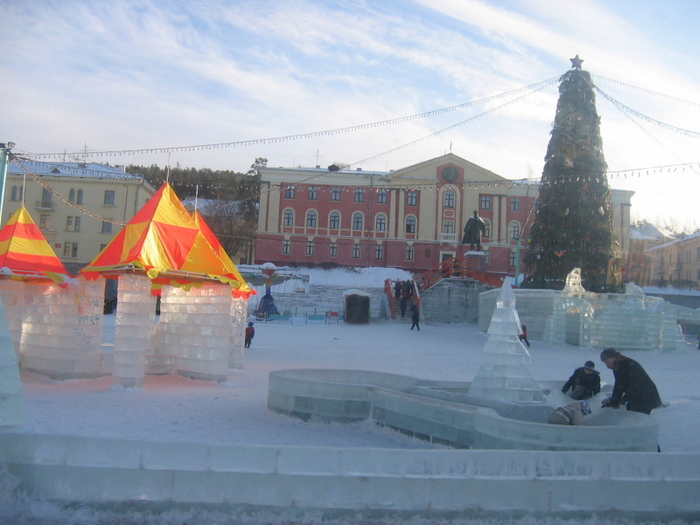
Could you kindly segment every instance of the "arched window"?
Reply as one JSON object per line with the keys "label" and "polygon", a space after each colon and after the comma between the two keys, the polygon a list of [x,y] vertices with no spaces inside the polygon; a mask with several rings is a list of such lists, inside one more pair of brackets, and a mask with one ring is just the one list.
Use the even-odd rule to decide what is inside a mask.
{"label": "arched window", "polygon": [[294,226],[294,211],[290,209],[288,209],[284,211],[283,218],[283,226],[287,226],[289,227]]}
{"label": "arched window", "polygon": [[317,215],[316,211],[312,210],[308,210],[306,216],[306,227],[315,228],[317,224]]}
{"label": "arched window", "polygon": [[79,189],[77,193],[77,199],[76,204],[82,205],[83,203],[83,190],[81,189]]}
{"label": "arched window", "polygon": [[75,201],[76,193],[75,189],[73,189],[71,188],[69,192],[69,201],[72,203],[76,202]]}
{"label": "arched window", "polygon": [[449,208],[454,208],[455,204],[455,195],[454,191],[450,190],[448,190],[444,192],[444,207]]}
{"label": "arched window", "polygon": [[12,188],[11,195],[11,201],[16,201],[20,200],[19,197],[18,191],[18,187],[17,186],[13,186]]}
{"label": "arched window", "polygon": [[340,213],[336,211],[334,211],[330,213],[329,220],[329,228],[332,229],[339,229],[340,227]]}
{"label": "arched window", "polygon": [[408,216],[406,219],[406,233],[408,233],[412,234],[416,233],[416,218],[413,216]]}
{"label": "arched window", "polygon": [[512,239],[518,239],[520,234],[520,226],[518,222],[513,221],[509,225],[509,238]]}
{"label": "arched window", "polygon": [[491,224],[489,220],[485,219],[484,220],[484,226],[485,224],[483,236],[485,238],[490,238],[490,232]]}
{"label": "arched window", "polygon": [[353,214],[352,228],[355,230],[362,230],[363,228],[363,217],[361,213],[357,212],[358,213]]}
{"label": "arched window", "polygon": [[382,214],[378,214],[375,219],[375,230],[379,232],[385,232],[386,230],[386,215]]}

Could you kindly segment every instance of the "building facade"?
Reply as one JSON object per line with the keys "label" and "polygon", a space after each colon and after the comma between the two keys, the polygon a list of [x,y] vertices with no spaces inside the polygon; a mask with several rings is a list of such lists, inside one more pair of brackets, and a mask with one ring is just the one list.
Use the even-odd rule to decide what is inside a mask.
{"label": "building facade", "polygon": [[646,252],[650,260],[652,284],[659,286],[675,286],[684,287],[693,286],[700,290],[700,231],[691,235],[649,248]]}
{"label": "building facade", "polygon": [[[396,267],[418,274],[433,268],[449,257],[463,255],[468,247],[461,244],[463,227],[476,209],[486,225],[481,246],[486,255],[484,270],[497,276],[514,275],[526,250],[525,243],[534,218],[532,212],[539,185],[531,181],[511,181],[453,154],[449,154],[398,170],[389,172],[311,168],[260,168],[262,182],[255,258],[256,264],[271,262],[278,266],[295,265],[307,266],[326,265],[369,267]],[[617,236],[623,251],[628,245],[630,192],[612,192]]]}
{"label": "building facade", "polygon": [[31,216],[56,254],[69,272],[74,275],[95,257],[150,198],[156,190],[141,177],[128,174],[121,168],[92,163],[50,163],[30,161],[22,161],[20,166],[13,162],[9,164],[5,187],[3,215],[0,219],[3,226],[18,207],[25,206]]}

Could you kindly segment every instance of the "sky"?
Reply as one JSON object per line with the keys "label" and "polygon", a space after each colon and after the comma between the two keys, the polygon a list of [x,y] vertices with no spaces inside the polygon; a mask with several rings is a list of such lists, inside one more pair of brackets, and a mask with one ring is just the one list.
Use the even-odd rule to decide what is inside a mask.
{"label": "sky", "polygon": [[[295,368],[323,368],[367,370],[441,381],[472,381],[482,363],[481,351],[488,337],[474,324],[421,324],[420,332],[409,330],[409,324],[398,321],[356,325],[343,324],[298,326],[255,323],[256,333],[242,369],[233,371],[225,383],[198,381],[177,376],[147,376],[141,389],[121,388],[108,376],[96,379],[57,381],[35,374],[21,372],[28,423],[19,431],[30,434],[63,434],[162,441],[334,447],[442,448],[369,423],[337,424],[306,422],[267,410],[268,375],[271,371]],[[662,453],[700,453],[700,397],[697,390],[697,371],[700,366],[700,352],[694,339],[676,352],[630,352],[626,354],[641,363],[656,385],[666,406],[651,413],[659,422],[659,439]],[[129,509],[114,508],[122,521],[114,519],[107,509],[84,516],[80,507],[61,509],[46,502],[19,501],[5,507],[4,512],[20,511],[23,516],[36,518],[21,523],[48,525],[58,523],[155,525],[196,523],[221,524],[242,523],[224,515],[197,521],[191,515],[174,511],[161,518],[128,514]],[[600,348],[568,346],[564,349],[531,339],[529,372],[537,381],[565,381],[576,368],[593,359],[605,385],[614,383],[613,374],[599,361]],[[506,523],[529,525],[599,525],[601,521],[588,516],[580,518],[526,518],[509,520],[469,519],[450,521],[458,525],[494,525]],[[347,271],[308,270],[311,285],[332,284],[354,285]],[[363,269],[364,286],[381,286],[389,269]],[[104,316],[103,342],[114,343],[115,314]],[[251,519],[250,525],[290,524],[280,517],[260,522]],[[630,525],[632,521],[621,518],[603,522]],[[416,519],[410,522],[419,525],[433,521]],[[339,523],[350,525],[357,522],[350,519]],[[0,504],[0,523],[4,508]],[[405,276],[398,270],[396,278]]]}
{"label": "sky", "polygon": [[[0,0],[0,98],[3,102],[0,141],[13,141],[15,154],[57,154],[39,157],[46,160],[83,159],[100,162],[221,169],[246,172],[257,157],[268,158],[268,166],[327,166],[338,162],[367,170],[395,170],[451,152],[509,179],[539,178],[556,109],[558,78],[571,67],[570,59],[578,54],[594,80],[604,148],[612,188],[633,190],[632,219],[645,219],[692,232],[700,226],[695,205],[700,188],[700,67],[698,23],[700,4],[694,0],[545,1],[541,0],[271,0],[267,1],[29,0]],[[533,84],[541,90],[520,90]],[[403,118],[426,113],[423,118]]]}

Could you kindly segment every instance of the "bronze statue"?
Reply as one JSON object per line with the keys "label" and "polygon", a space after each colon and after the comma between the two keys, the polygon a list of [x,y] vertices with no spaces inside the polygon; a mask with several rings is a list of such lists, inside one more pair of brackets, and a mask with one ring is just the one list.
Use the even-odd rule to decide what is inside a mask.
{"label": "bronze statue", "polygon": [[470,251],[474,251],[475,245],[477,246],[477,251],[482,251],[481,244],[481,237],[485,231],[485,223],[478,215],[478,211],[474,209],[473,216],[467,222],[464,229],[464,235],[462,240],[462,244],[470,244]]}

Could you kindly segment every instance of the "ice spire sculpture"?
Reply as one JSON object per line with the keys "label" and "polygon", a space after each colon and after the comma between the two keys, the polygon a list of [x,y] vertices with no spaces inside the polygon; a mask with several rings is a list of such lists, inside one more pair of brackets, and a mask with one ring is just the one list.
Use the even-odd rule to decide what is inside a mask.
{"label": "ice spire sculpture", "polygon": [[516,302],[514,293],[508,280],[502,286],[488,331],[489,338],[482,351],[482,362],[469,390],[470,395],[503,402],[537,404],[544,403],[545,397],[543,390],[531,375],[526,365],[530,362],[530,355],[518,336],[521,332],[521,325],[518,313],[515,307]]}

